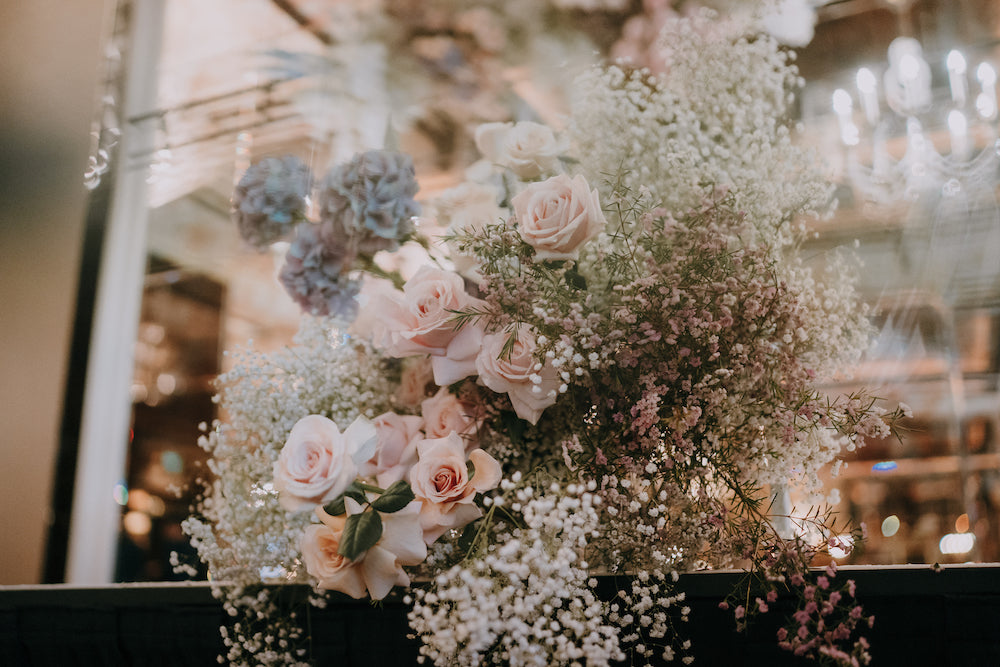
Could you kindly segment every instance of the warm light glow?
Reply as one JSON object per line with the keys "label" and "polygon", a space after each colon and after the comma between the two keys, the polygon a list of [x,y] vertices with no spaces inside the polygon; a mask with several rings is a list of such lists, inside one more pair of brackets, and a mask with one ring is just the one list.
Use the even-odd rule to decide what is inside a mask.
{"label": "warm light glow", "polygon": [[949,72],[953,72],[956,74],[964,74],[966,71],[966,61],[963,55],[958,50],[951,50],[948,54],[946,60],[946,66]]}
{"label": "warm light glow", "polygon": [[996,70],[991,66],[984,62],[977,67],[976,76],[979,82],[985,87],[991,86],[995,85],[997,78]]}
{"label": "warm light glow", "polygon": [[152,519],[146,514],[139,511],[130,511],[125,514],[123,518],[123,525],[126,531],[131,535],[135,537],[143,537],[150,533],[152,526]]}
{"label": "warm light glow", "polygon": [[892,537],[897,533],[900,527],[900,519],[895,515],[891,515],[885,518],[882,523],[881,528],[882,535],[886,537]]}
{"label": "warm light glow", "polygon": [[131,387],[131,397],[133,402],[144,402],[148,397],[148,391],[144,384],[134,383]]}
{"label": "warm light glow", "polygon": [[956,532],[961,533],[965,533],[969,531],[970,525],[969,515],[964,513],[958,517],[955,522],[955,528]]}
{"label": "warm light glow", "polygon": [[845,145],[850,146],[854,146],[858,145],[860,141],[858,127],[852,123],[848,123],[842,132],[842,140]]}
{"label": "warm light glow", "polygon": [[850,94],[845,89],[837,89],[833,94],[833,111],[839,115],[845,115],[851,113],[853,105]]}
{"label": "warm light glow", "polygon": [[841,139],[844,144],[850,146],[859,144],[859,134],[857,126],[852,122],[851,118],[853,103],[850,95],[845,89],[837,89],[832,96],[833,109],[837,116],[841,135]]}
{"label": "warm light glow", "polygon": [[174,375],[166,373],[160,373],[156,379],[156,385],[158,390],[161,394],[168,395],[173,394],[176,389],[177,383],[176,377]]}
{"label": "warm light glow", "polygon": [[953,110],[948,113],[947,121],[950,132],[954,135],[965,135],[967,132],[967,121],[964,114],[961,111]]}
{"label": "warm light glow", "polygon": [[863,67],[858,70],[856,80],[857,86],[859,91],[864,94],[873,93],[876,88],[876,79],[874,74],[869,68]]}
{"label": "warm light glow", "polygon": [[860,95],[861,105],[864,111],[867,121],[874,126],[878,121],[880,112],[877,91],[877,83],[874,73],[868,68],[863,67],[858,70],[856,78],[857,87]]}
{"label": "warm light glow", "polygon": [[946,64],[948,72],[949,84],[952,100],[960,107],[964,106],[966,99],[967,91],[966,76],[966,62],[964,57],[958,50],[953,50],[949,52],[946,60]]}
{"label": "warm light glow", "polygon": [[912,82],[918,78],[920,70],[920,62],[918,58],[911,53],[906,53],[900,58],[899,65],[899,79],[901,83]]}
{"label": "warm light glow", "polygon": [[992,119],[996,114],[996,101],[994,97],[986,93],[981,93],[977,96],[976,103],[976,107],[980,116],[985,119]]}
{"label": "warm light glow", "polygon": [[975,536],[971,533],[952,533],[942,537],[939,543],[939,549],[942,554],[960,555],[969,553],[975,547]]}
{"label": "warm light glow", "polygon": [[130,492],[128,500],[128,506],[133,510],[151,516],[162,516],[165,512],[166,507],[164,501],[158,496],[149,493],[143,489],[139,488],[135,488]]}
{"label": "warm light glow", "polygon": [[968,131],[968,124],[965,115],[957,109],[954,109],[948,113],[947,121],[951,138],[951,143],[952,155],[960,159],[964,159],[967,148],[966,136]]}

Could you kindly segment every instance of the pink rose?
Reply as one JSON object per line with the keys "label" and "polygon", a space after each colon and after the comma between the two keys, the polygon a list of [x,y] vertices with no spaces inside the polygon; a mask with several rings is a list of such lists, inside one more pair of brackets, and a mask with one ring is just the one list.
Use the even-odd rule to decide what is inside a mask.
{"label": "pink rose", "polygon": [[558,158],[561,147],[551,129],[546,126],[528,121],[513,123],[485,123],[476,128],[475,140],[477,147],[486,158],[501,166],[509,168],[521,179],[529,179],[556,172],[560,167]]}
{"label": "pink rose", "polygon": [[428,393],[427,388],[433,379],[433,372],[430,357],[422,356],[420,357],[410,357],[404,361],[399,388],[396,394],[397,401],[403,406],[409,408],[416,408],[426,398]]}
{"label": "pink rose", "polygon": [[409,586],[409,578],[402,566],[419,565],[426,557],[427,553],[419,518],[421,504],[415,500],[401,510],[393,513],[380,513],[383,531],[379,540],[356,560],[352,561],[339,554],[340,542],[347,517],[361,512],[361,507],[353,498],[345,498],[346,516],[330,516],[319,506],[315,511],[322,523],[308,526],[302,536],[300,547],[307,572],[316,579],[320,588],[339,591],[358,599],[367,595],[376,600],[384,598],[395,585]]}
{"label": "pink rose", "polygon": [[563,174],[539,183],[531,183],[511,200],[517,220],[518,229],[523,239],[535,249],[537,258],[555,260],[574,259],[578,256],[579,248],[588,240],[602,231],[606,224],[596,190],[591,191],[585,179],[579,175],[573,178]]}
{"label": "pink rose", "polygon": [[[410,483],[417,500],[421,501],[420,519],[425,542],[430,545],[447,530],[461,527],[481,516],[481,510],[474,503],[475,495],[496,488],[500,481],[501,471],[498,462],[481,449],[475,449],[466,458],[464,441],[455,432],[446,437],[422,440],[417,446],[419,459],[410,472]],[[475,469],[474,475],[469,479],[467,461],[471,461]]]}
{"label": "pink rose", "polygon": [[464,325],[449,343],[443,354],[430,357],[435,385],[443,387],[448,386],[476,373],[476,359],[481,349],[484,332],[483,325],[479,322],[472,322]]}
{"label": "pink rose", "polygon": [[343,434],[332,420],[319,415],[309,415],[295,424],[273,467],[274,485],[279,494],[279,502],[288,511],[298,511],[315,507],[338,497],[357,476],[358,466],[373,456],[376,443],[376,434],[373,424],[359,416]]}
{"label": "pink rose", "polygon": [[458,333],[453,322],[453,312],[482,304],[465,292],[462,278],[455,273],[424,265],[416,273],[404,286],[402,293],[396,292],[393,296],[377,295],[372,299],[372,306],[379,315],[381,320],[377,326],[376,335],[389,355],[397,357],[425,354],[443,356],[449,344]]}
{"label": "pink rose", "polygon": [[439,438],[444,437],[454,432],[463,437],[474,433],[480,421],[477,417],[477,406],[461,400],[442,386],[435,396],[424,400],[421,407],[424,424],[424,430],[428,438]]}
{"label": "pink rose", "polygon": [[360,476],[374,476],[379,486],[385,488],[397,481],[406,478],[412,465],[417,461],[416,443],[422,438],[423,418],[418,416],[399,415],[392,412],[387,412],[375,418],[373,422],[377,436],[377,443],[374,456],[359,469]]}
{"label": "pink rose", "polygon": [[[477,368],[480,383],[497,393],[507,393],[517,415],[533,424],[537,421],[544,409],[555,403],[559,383],[556,371],[549,363],[545,363],[540,370],[535,370],[536,362],[534,354],[536,348],[535,337],[530,331],[522,329],[517,340],[513,345],[509,358],[500,358],[507,337],[506,333],[492,334],[484,336],[482,350],[477,358]],[[538,375],[540,384],[532,383],[532,375]]]}

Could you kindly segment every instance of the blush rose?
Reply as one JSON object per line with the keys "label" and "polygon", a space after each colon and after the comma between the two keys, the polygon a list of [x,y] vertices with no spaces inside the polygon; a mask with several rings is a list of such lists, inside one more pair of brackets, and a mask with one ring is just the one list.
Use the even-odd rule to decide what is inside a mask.
{"label": "blush rose", "polygon": [[531,183],[511,200],[517,221],[518,230],[525,242],[534,247],[537,258],[548,260],[577,259],[581,246],[604,229],[606,221],[600,206],[597,191],[590,189],[586,180],[580,174],[572,178],[563,174],[538,183]]}
{"label": "blush rose", "polygon": [[356,477],[360,465],[374,454],[376,443],[375,427],[366,419],[359,417],[342,434],[334,421],[320,415],[310,415],[298,421],[292,429],[273,467],[274,486],[279,493],[279,502],[286,510],[295,512],[314,508],[339,496]]}
{"label": "blush rose", "polygon": [[[495,392],[507,394],[517,415],[532,424],[536,424],[542,412],[556,401],[559,382],[556,370],[547,362],[539,370],[534,355],[536,348],[536,338],[530,330],[522,329],[513,345],[509,356],[503,356],[503,349],[508,335],[502,333],[485,335],[482,349],[476,360],[479,382]],[[533,382],[533,375],[539,379],[538,383]]]}
{"label": "blush rose", "polygon": [[361,512],[361,506],[352,498],[345,498],[346,516],[330,516],[320,506],[314,511],[322,523],[309,525],[304,532],[299,546],[307,572],[316,579],[320,588],[339,591],[358,599],[368,595],[375,600],[384,598],[395,585],[409,586],[409,578],[403,567],[417,565],[426,558],[427,552],[419,519],[422,504],[415,500],[399,511],[392,513],[380,513],[383,531],[379,540],[356,560],[349,560],[338,552],[347,517]]}
{"label": "blush rose", "polygon": [[484,328],[481,322],[466,323],[456,334],[449,343],[443,354],[432,356],[431,361],[434,383],[441,387],[446,387],[476,373],[476,359],[481,349],[484,335]]}
{"label": "blush rose", "polygon": [[555,173],[559,168],[559,159],[560,145],[551,129],[544,125],[528,121],[515,123],[485,123],[476,128],[475,142],[484,157],[499,165],[509,168],[521,179],[531,179],[547,174]]}
{"label": "blush rose", "polygon": [[419,416],[401,415],[391,412],[387,412],[375,418],[373,422],[377,436],[377,443],[375,453],[372,458],[360,467],[359,475],[365,477],[375,476],[378,486],[386,488],[395,482],[406,478],[412,465],[417,461],[416,443],[423,437],[422,429],[424,424],[423,418]]}
{"label": "blush rose", "polygon": [[474,433],[479,423],[476,406],[459,398],[443,387],[434,396],[423,401],[421,407],[425,433],[428,438],[439,438],[444,437],[454,432],[462,436],[469,436]]}
{"label": "blush rose", "polygon": [[[465,445],[461,437],[453,432],[448,437],[422,440],[417,446],[419,460],[410,471],[410,483],[417,500],[421,501],[420,520],[425,542],[430,545],[449,529],[461,527],[481,516],[481,511],[474,501],[475,495],[496,488],[501,478],[500,464],[482,449],[474,449],[466,458]],[[467,462],[472,462],[476,472],[470,478]]]}
{"label": "blush rose", "polygon": [[377,295],[372,299],[372,306],[380,321],[376,329],[376,337],[389,356],[402,357],[420,354],[445,355],[448,346],[457,334],[453,321],[454,311],[481,305],[480,301],[465,293],[463,279],[456,273],[425,265],[421,267],[413,277],[405,283],[402,293],[396,292],[393,296]]}

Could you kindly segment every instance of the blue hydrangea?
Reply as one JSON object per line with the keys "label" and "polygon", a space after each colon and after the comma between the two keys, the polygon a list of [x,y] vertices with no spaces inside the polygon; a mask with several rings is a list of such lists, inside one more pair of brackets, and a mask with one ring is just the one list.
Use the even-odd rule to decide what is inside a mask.
{"label": "blue hydrangea", "polygon": [[358,304],[355,298],[360,290],[361,282],[348,276],[355,258],[344,246],[338,232],[330,222],[320,224],[304,223],[297,226],[294,239],[286,255],[285,263],[279,274],[279,280],[290,295],[305,311],[317,316],[338,316],[346,320],[353,320],[357,313]]}
{"label": "blue hydrangea", "polygon": [[350,245],[362,254],[371,255],[381,250],[394,251],[414,230],[412,219],[421,210],[414,197],[418,189],[413,163],[409,156],[394,151],[374,150],[356,155],[350,162],[337,166],[328,173],[319,196],[321,220],[328,221],[340,229]]}
{"label": "blue hydrangea", "polygon": [[256,248],[264,250],[272,243],[290,236],[295,224],[305,218],[306,199],[311,186],[311,174],[307,166],[295,156],[267,158],[251,166],[244,174],[235,188],[232,203],[232,215],[244,240]]}

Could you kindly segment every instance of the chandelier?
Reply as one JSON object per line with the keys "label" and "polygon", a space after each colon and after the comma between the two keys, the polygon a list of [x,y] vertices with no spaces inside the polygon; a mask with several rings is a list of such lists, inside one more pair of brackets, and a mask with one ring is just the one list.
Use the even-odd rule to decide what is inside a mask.
{"label": "chandelier", "polygon": [[[881,85],[874,69],[863,67],[857,71],[854,95],[843,87],[834,91],[832,102],[839,128],[841,141],[848,150],[848,172],[853,186],[872,202],[889,205],[900,200],[914,201],[936,190],[949,197],[971,188],[977,190],[995,187],[998,150],[995,122],[997,118],[996,69],[990,64],[982,61],[971,73],[961,51],[951,50],[943,62],[948,81],[948,96],[937,95],[932,83],[932,70],[918,41],[909,37],[899,37],[888,48],[888,66],[884,69]],[[855,98],[858,103],[860,114],[855,114]],[[946,133],[936,131],[942,127],[948,128]],[[900,134],[904,139],[900,155]]]}
{"label": "chandelier", "polygon": [[846,175],[855,193],[872,207],[896,218],[902,230],[895,260],[902,268],[898,283],[936,293],[948,306],[963,307],[1000,304],[1000,212],[995,195],[1000,178],[1000,144],[997,133],[997,71],[989,62],[978,62],[973,68],[956,48],[936,62],[926,60],[920,42],[910,37],[899,37],[889,45],[887,63],[880,69],[865,66],[856,71],[853,89],[839,88],[832,94],[832,105],[846,157]]}

